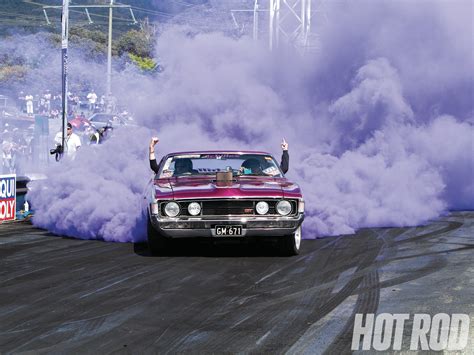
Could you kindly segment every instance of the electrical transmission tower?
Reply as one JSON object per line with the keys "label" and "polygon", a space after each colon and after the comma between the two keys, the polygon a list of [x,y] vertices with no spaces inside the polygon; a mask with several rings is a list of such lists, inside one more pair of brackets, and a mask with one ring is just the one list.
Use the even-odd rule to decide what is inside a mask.
{"label": "electrical transmission tower", "polygon": [[295,45],[295,47],[306,47],[308,40],[308,36],[311,30],[311,0],[269,0],[269,46],[272,50],[274,46],[278,47],[282,38],[288,43]]}
{"label": "electrical transmission tower", "polygon": [[[239,24],[234,14],[241,13],[253,13],[253,19],[252,36],[255,41],[262,37],[262,32],[268,36],[268,45],[271,50],[277,48],[282,44],[290,45],[296,48],[303,55],[318,49],[318,37],[316,33],[314,19],[327,19],[325,14],[324,7],[326,0],[254,0],[254,4],[253,9],[241,9],[231,10],[231,15],[237,29],[243,29],[245,26]],[[262,31],[261,24],[267,22],[267,28]]]}

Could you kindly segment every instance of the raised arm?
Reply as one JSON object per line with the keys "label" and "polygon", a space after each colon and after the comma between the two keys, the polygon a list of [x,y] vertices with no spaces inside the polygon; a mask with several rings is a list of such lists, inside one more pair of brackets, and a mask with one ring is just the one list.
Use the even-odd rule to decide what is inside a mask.
{"label": "raised arm", "polygon": [[155,153],[155,146],[159,141],[160,140],[156,137],[153,137],[150,142],[149,147],[149,154],[150,168],[155,172],[153,173],[158,174],[159,168],[156,160]]}
{"label": "raised arm", "polygon": [[289,157],[288,148],[289,146],[285,139],[283,139],[281,145],[282,150],[282,154],[280,166],[280,167],[284,174],[285,173],[289,170]]}

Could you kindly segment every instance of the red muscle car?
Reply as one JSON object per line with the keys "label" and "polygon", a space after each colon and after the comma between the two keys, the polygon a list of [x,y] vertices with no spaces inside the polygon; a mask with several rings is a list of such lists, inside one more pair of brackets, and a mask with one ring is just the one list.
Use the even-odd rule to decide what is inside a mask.
{"label": "red muscle car", "polygon": [[275,160],[269,153],[253,151],[194,151],[169,154],[163,157],[159,164],[159,171],[149,185],[148,208],[148,244],[152,254],[161,254],[167,249],[172,239],[192,237],[227,238],[277,238],[282,252],[287,255],[295,255],[299,253],[301,242],[301,227],[304,217],[304,201],[299,186],[286,178]]}

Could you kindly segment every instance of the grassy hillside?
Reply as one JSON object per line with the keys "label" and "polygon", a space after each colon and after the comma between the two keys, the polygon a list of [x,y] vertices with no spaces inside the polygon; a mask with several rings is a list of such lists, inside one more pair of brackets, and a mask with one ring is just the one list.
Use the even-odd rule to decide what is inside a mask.
{"label": "grassy hillside", "polygon": [[[62,5],[62,0],[0,0],[0,36],[4,36],[12,33],[23,32],[32,33],[40,31],[56,32],[60,31],[61,12],[60,9],[48,9],[47,13],[52,25],[47,25],[43,10],[42,5],[53,5],[57,6]],[[137,20],[142,20],[147,17],[151,22],[166,22],[177,14],[187,10],[194,5],[202,4],[207,2],[207,0],[126,0],[117,1],[115,3],[131,5]],[[70,8],[70,22],[71,26],[89,26],[91,30],[105,30],[108,23],[108,9],[94,9],[90,8],[89,12],[94,23],[90,24],[86,15],[85,10]],[[135,27],[128,9],[114,9],[114,34],[119,35]],[[100,4],[109,4],[110,0],[76,0],[70,2],[75,5]]]}

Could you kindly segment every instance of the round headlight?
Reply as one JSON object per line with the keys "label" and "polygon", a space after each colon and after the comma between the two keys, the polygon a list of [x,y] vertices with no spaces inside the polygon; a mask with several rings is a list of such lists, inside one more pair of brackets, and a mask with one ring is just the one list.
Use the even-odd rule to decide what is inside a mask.
{"label": "round headlight", "polygon": [[180,209],[179,205],[175,202],[168,202],[165,207],[165,211],[166,215],[170,217],[174,217],[178,215],[180,211]]}
{"label": "round headlight", "polygon": [[291,213],[292,209],[292,207],[289,201],[283,200],[282,200],[277,203],[276,208],[278,213],[285,216]]}
{"label": "round headlight", "polygon": [[261,201],[256,204],[256,210],[258,214],[262,215],[266,214],[269,210],[269,206],[267,202]]}
{"label": "round headlight", "polygon": [[201,211],[201,207],[199,203],[195,202],[193,202],[188,205],[188,211],[190,215],[194,216],[199,215]]}

